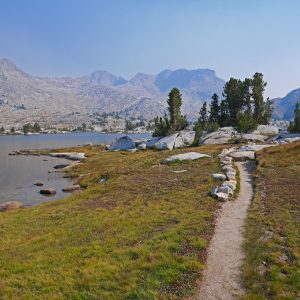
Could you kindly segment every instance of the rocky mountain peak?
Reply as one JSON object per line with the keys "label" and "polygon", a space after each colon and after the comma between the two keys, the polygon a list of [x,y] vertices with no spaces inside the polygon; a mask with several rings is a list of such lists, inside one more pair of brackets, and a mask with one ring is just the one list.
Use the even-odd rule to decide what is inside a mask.
{"label": "rocky mountain peak", "polygon": [[119,77],[116,76],[107,71],[99,70],[94,72],[88,76],[88,80],[93,83],[101,85],[110,86],[116,86],[124,84],[128,81],[125,79],[119,76]]}

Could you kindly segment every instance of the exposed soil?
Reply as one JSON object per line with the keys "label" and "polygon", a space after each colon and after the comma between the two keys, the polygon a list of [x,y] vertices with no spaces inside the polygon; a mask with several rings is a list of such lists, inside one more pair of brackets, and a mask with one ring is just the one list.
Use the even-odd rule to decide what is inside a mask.
{"label": "exposed soil", "polygon": [[242,246],[243,240],[243,232],[247,211],[253,197],[253,172],[255,168],[255,164],[252,160],[247,162],[237,162],[236,164],[240,172],[240,192],[236,200],[224,203],[217,219],[215,233],[212,239],[208,250],[207,267],[203,274],[203,279],[199,291],[193,299],[209,300],[226,299],[235,299],[243,294],[243,288],[241,282],[241,268],[244,257]]}

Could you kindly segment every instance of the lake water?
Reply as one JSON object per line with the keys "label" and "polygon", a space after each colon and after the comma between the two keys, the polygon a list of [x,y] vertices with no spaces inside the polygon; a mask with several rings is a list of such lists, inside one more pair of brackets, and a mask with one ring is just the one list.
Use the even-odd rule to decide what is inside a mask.
{"label": "lake water", "polygon": [[[79,133],[69,133],[67,134],[20,136],[0,136],[0,203],[12,200],[18,200],[24,203],[25,206],[29,206],[55,199],[62,198],[68,194],[62,192],[62,188],[69,186],[73,184],[70,180],[62,177],[64,173],[47,173],[51,169],[57,164],[64,163],[71,163],[67,160],[58,158],[53,158],[46,156],[8,156],[11,151],[30,149],[51,149],[76,146],[90,143],[97,144],[107,144],[124,134]],[[40,187],[33,185],[37,181],[42,181],[44,184],[43,188],[51,187],[57,190],[57,194],[52,196],[44,196],[39,194]],[[135,134],[131,137],[138,138],[149,138],[151,134]]]}

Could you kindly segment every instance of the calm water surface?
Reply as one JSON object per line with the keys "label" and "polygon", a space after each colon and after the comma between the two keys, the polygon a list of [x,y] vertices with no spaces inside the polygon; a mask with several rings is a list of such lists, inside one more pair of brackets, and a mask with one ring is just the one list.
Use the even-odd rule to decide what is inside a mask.
{"label": "calm water surface", "polygon": [[[106,144],[111,142],[124,134],[77,133],[71,133],[67,134],[44,135],[22,136],[0,136],[0,203],[12,200],[18,200],[23,202],[25,206],[33,205],[55,199],[62,198],[68,194],[62,192],[62,188],[74,184],[68,179],[62,178],[63,173],[48,173],[48,170],[52,169],[54,165],[61,163],[70,163],[71,161],[57,158],[53,158],[46,156],[8,156],[11,151],[30,149],[51,149],[82,145],[87,143],[100,144]],[[40,187],[33,186],[36,181],[43,181],[45,188],[50,187],[56,189],[57,194],[53,196],[43,196],[39,194]],[[136,134],[131,136],[135,138],[148,138],[151,134]]]}

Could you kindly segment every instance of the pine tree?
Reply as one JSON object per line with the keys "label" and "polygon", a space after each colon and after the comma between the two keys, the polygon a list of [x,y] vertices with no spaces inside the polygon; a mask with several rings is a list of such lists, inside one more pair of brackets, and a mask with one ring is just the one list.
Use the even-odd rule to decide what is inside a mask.
{"label": "pine tree", "polygon": [[218,95],[215,92],[212,97],[212,100],[210,106],[210,111],[209,122],[212,123],[219,123],[220,106],[219,105]]}
{"label": "pine tree", "polygon": [[265,124],[266,125],[270,123],[272,117],[273,109],[272,104],[273,104],[271,100],[268,97],[266,101],[264,104],[264,109],[263,116],[261,124]]}
{"label": "pine tree", "polygon": [[208,122],[207,108],[207,104],[206,100],[203,104],[201,109],[200,109],[198,122],[200,126],[201,126],[204,131],[206,127]]}
{"label": "pine tree", "polygon": [[228,122],[230,126],[237,126],[239,113],[243,110],[244,104],[244,86],[242,81],[238,79],[230,78],[230,80],[225,84],[223,93],[224,101],[226,102]]}
{"label": "pine tree", "polygon": [[227,126],[229,123],[229,116],[227,106],[227,104],[225,100],[223,100],[222,102],[221,100],[220,107],[220,111],[219,122],[218,120],[219,125],[223,127],[223,126]]}
{"label": "pine tree", "polygon": [[260,73],[255,73],[252,80],[252,96],[254,107],[253,117],[255,118],[258,123],[259,124],[263,123],[264,119],[264,103],[263,94],[265,90],[265,88],[267,84],[263,79],[263,75]]}
{"label": "pine tree", "polygon": [[180,110],[182,103],[181,95],[179,89],[175,88],[173,88],[170,93],[169,93],[167,102],[168,104],[168,109],[170,117],[170,129],[174,131],[176,131],[178,128],[181,117],[181,113]]}
{"label": "pine tree", "polygon": [[4,134],[5,130],[3,126],[0,128],[0,134]]}

